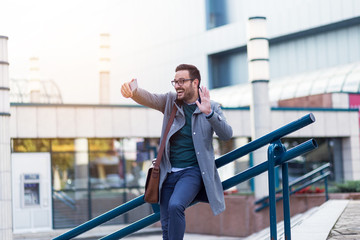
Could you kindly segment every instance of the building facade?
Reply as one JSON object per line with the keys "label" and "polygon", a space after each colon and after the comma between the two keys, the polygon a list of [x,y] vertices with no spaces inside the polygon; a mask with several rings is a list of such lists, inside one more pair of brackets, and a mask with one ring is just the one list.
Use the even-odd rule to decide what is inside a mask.
{"label": "building facade", "polygon": [[[36,104],[12,104],[10,125],[12,158],[14,232],[38,231],[46,229],[72,227],[101,214],[143,193],[146,171],[156,153],[161,130],[162,114],[148,108],[136,106],[112,105]],[[358,113],[356,109],[288,108],[273,108],[271,112],[271,129],[274,130],[311,112],[316,116],[315,123],[292,134],[283,140],[287,150],[313,137],[319,145],[318,149],[295,159],[289,164],[290,179],[294,179],[328,162],[332,163],[332,174],[330,181],[334,183],[360,178],[359,137]],[[249,107],[244,108],[224,108],[225,114],[234,131],[234,138],[226,143],[214,138],[214,144],[217,157],[238,147],[245,145],[251,139]],[[219,169],[222,181],[246,169],[251,166],[251,157],[247,156]],[[127,223],[143,217],[152,211],[149,205],[145,205],[136,211],[113,220],[107,224]],[[247,193],[252,191],[252,183],[248,181],[237,186],[234,190]],[[51,222],[51,225],[34,224],[35,219],[44,219],[45,217],[53,221],[45,221],[44,224]]]}
{"label": "building facade", "polygon": [[[175,67],[180,63],[191,63],[199,67],[202,73],[202,83],[211,89],[211,97],[223,105],[227,118],[234,130],[234,138],[228,142],[214,141],[217,157],[251,141],[249,107],[250,102],[246,45],[246,20],[253,16],[265,16],[268,20],[268,32],[270,48],[270,98],[272,105],[270,124],[273,130],[312,112],[317,119],[316,123],[289,136],[283,141],[288,149],[312,137],[320,144],[317,150],[293,160],[290,164],[290,177],[295,178],[327,162],[332,162],[332,183],[360,179],[359,120],[358,114],[360,86],[360,4],[357,0],[288,1],[284,0],[268,1],[207,0],[197,1],[190,0],[192,8],[185,4],[178,4],[179,9],[174,14],[178,20],[168,41],[162,42],[158,39],[154,43],[122,57],[117,63],[123,67],[121,75],[124,79],[136,73],[140,73],[139,85],[153,92],[162,92],[172,90],[170,83]],[[161,130],[161,113],[142,107],[131,105],[87,105],[43,103],[13,103],[10,108],[10,133],[12,162],[22,171],[12,172],[14,232],[38,231],[46,229],[72,227],[111,209],[143,192],[145,172],[156,152]],[[251,166],[251,156],[247,156],[219,170],[223,180]],[[109,224],[130,222],[152,211],[148,205],[137,211],[113,220]],[[237,191],[249,192],[253,190],[250,181],[236,187]],[[113,101],[120,102],[119,86],[111,88]],[[51,225],[47,225],[40,220],[51,219]],[[156,56],[156,60],[149,61],[150,56]],[[140,76],[147,76],[143,81]]]}

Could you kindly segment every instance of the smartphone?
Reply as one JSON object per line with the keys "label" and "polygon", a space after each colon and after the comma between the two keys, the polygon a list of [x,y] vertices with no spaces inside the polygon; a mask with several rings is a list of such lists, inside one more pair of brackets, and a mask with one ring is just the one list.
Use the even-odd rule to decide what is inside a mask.
{"label": "smartphone", "polygon": [[137,88],[138,84],[137,86],[137,80],[135,77],[135,79],[131,81],[129,85],[130,85],[130,89],[133,91]]}

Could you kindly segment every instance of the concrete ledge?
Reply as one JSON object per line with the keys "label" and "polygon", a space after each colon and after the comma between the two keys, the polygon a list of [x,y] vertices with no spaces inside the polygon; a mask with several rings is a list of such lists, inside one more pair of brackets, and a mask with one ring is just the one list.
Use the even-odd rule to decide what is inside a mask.
{"label": "concrete ledge", "polygon": [[[260,231],[266,228],[270,225],[269,218],[269,209],[267,208],[259,212],[255,212],[256,207],[254,203],[256,199],[253,195],[245,195],[247,196],[238,195],[230,196],[225,196],[226,207],[226,211],[217,216],[213,216],[209,205],[204,203],[200,203],[186,210],[186,231],[189,233],[196,233],[212,235],[239,237],[246,237],[252,234]],[[324,194],[313,194],[309,195],[295,195],[291,196],[290,204],[291,210],[291,216],[301,213],[303,213],[314,207],[319,206],[325,202]],[[276,203],[277,221],[279,222],[283,220],[282,200]]]}
{"label": "concrete ledge", "polygon": [[[259,212],[255,212],[256,207],[254,203],[256,199],[253,195],[230,195],[225,196],[226,206],[226,211],[217,216],[213,216],[209,205],[204,203],[200,203],[193,206],[186,210],[186,218],[187,224],[186,229],[187,233],[195,233],[211,235],[238,237],[247,237],[269,227],[269,209],[267,208]],[[313,208],[320,206],[325,203],[325,199],[324,192],[320,194],[296,194],[291,196],[290,204],[290,208],[291,217],[304,213]],[[333,193],[329,195],[331,200],[337,199],[341,200],[360,199],[360,193]],[[278,201],[276,207],[277,222],[281,222],[283,219],[283,210],[282,201]],[[296,222],[292,220],[292,226]],[[154,224],[160,227],[159,223]],[[277,232],[281,232],[280,228]]]}
{"label": "concrete ledge", "polygon": [[320,240],[325,240],[338,219],[348,204],[350,200],[329,200],[318,208],[315,212],[292,227],[292,233],[291,235],[293,240],[301,240],[305,239]]}

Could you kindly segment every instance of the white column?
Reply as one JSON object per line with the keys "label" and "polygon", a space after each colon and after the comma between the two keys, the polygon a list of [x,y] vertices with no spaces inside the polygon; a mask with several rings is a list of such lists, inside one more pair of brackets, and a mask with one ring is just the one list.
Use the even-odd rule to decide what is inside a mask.
{"label": "white column", "polygon": [[[269,49],[266,26],[266,17],[251,17],[248,22],[247,35],[247,49],[248,59],[249,81],[252,86],[252,101],[250,107],[252,141],[270,132],[271,130],[271,114],[268,87],[270,77],[269,74]],[[267,172],[255,177],[255,197],[258,198],[268,195],[268,181]],[[267,146],[258,150],[253,153],[254,165],[258,165],[267,159]]]}
{"label": "white column", "polygon": [[0,239],[13,240],[12,231],[12,208],[11,175],[10,141],[10,119],[9,86],[8,65],[7,44],[8,38],[0,35],[0,187]]}
{"label": "white column", "polygon": [[[75,139],[75,162],[74,166],[75,176],[75,188],[78,189],[87,189],[88,185],[88,176],[89,178],[88,169],[89,160],[88,147],[88,140],[85,138],[78,138],[80,139]],[[84,193],[87,193],[84,191],[79,191],[81,192],[77,192],[75,197],[76,199],[80,199],[82,198]]]}
{"label": "white column", "polygon": [[99,98],[100,104],[109,104],[110,102],[110,34],[106,33],[102,33],[104,34],[100,34],[100,56],[99,60],[100,68],[99,76],[100,78],[100,84],[99,88],[100,90],[99,95],[100,93]]}

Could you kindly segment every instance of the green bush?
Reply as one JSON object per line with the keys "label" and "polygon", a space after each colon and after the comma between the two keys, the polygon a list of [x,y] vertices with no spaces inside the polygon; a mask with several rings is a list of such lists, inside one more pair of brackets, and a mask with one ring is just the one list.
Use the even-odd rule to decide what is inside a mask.
{"label": "green bush", "polygon": [[336,186],[339,192],[360,192],[360,181],[358,180],[356,181],[348,181],[342,184],[339,184]]}

